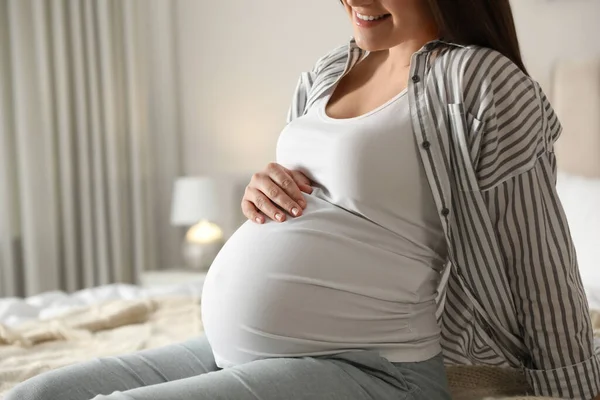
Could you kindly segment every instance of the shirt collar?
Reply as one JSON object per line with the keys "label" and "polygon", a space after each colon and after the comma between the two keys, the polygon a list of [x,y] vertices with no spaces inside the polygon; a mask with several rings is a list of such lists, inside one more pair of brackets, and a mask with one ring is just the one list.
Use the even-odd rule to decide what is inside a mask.
{"label": "shirt collar", "polygon": [[[444,45],[464,48],[466,46],[451,42],[446,41],[441,39],[435,39],[425,44],[417,53],[428,52],[432,50],[441,45]],[[354,36],[350,36],[349,45],[349,50],[358,49],[362,51],[366,51],[360,48],[357,44],[355,40]]]}

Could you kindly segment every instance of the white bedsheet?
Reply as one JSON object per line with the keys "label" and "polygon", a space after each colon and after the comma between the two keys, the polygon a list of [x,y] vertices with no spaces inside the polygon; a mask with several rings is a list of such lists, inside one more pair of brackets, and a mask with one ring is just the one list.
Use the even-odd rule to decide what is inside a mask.
{"label": "white bedsheet", "polygon": [[559,171],[557,185],[557,189],[568,220],[571,233],[576,250],[578,263],[583,283],[585,288],[592,308],[600,309],[600,179],[588,178],[574,175]]}
{"label": "white bedsheet", "polygon": [[591,287],[587,287],[586,292],[588,299],[590,307],[590,309],[595,310],[599,310],[600,312],[600,288],[596,287],[595,289]]}
{"label": "white bedsheet", "polygon": [[36,319],[44,320],[62,315],[76,309],[111,300],[124,299],[128,300],[169,295],[187,295],[200,297],[202,289],[201,284],[186,283],[146,288],[125,284],[114,284],[81,290],[70,294],[60,291],[47,292],[24,299],[18,298],[0,298],[0,324],[11,327],[27,320]]}

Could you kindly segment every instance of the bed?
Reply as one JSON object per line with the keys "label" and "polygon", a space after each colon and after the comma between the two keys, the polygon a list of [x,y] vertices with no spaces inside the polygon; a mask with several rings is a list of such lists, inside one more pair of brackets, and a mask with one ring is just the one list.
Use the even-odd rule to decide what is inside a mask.
{"label": "bed", "polygon": [[[60,292],[52,292],[24,299],[0,299],[0,396],[14,385],[28,378],[49,370],[95,357],[111,356],[160,346],[184,340],[201,334],[203,329],[200,313],[201,286],[189,284],[144,289],[131,285],[116,284],[107,286],[84,290],[71,294]],[[453,392],[453,398],[457,400],[496,399],[527,393],[527,385],[518,371],[479,367],[449,367],[448,372]],[[592,306],[600,310],[600,296],[590,298]],[[594,313],[593,318],[600,335],[600,314]]]}
{"label": "bed", "polygon": [[[203,328],[200,313],[201,286],[192,284],[145,288],[129,285],[115,284],[72,293],[50,292],[24,299],[0,299],[0,396],[15,384],[45,371],[92,358],[119,354],[156,347],[187,339],[201,334]],[[557,64],[553,78],[552,101],[565,129],[557,150],[560,170],[557,187],[568,218],[576,247],[582,277],[591,308],[600,311],[600,269],[596,266],[600,257],[600,169],[600,61],[580,62],[565,61]],[[450,366],[448,372],[454,399],[463,400],[512,398],[535,399],[527,396],[527,386],[519,371],[481,367],[466,367]],[[595,332],[600,344],[600,312],[592,311]],[[584,103],[587,107],[574,107]]]}

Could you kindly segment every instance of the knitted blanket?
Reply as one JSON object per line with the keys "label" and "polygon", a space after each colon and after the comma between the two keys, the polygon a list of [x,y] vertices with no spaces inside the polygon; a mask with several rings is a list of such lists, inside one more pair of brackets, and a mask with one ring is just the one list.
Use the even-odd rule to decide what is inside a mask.
{"label": "knitted blanket", "polygon": [[[12,329],[0,325],[0,396],[18,383],[43,372],[96,357],[116,355],[161,346],[191,338],[202,333],[199,298],[190,297],[165,297],[139,300],[116,300],[77,310],[67,315],[47,321],[31,321]],[[525,396],[529,389],[522,375],[516,370],[476,366],[448,366],[448,375],[454,400],[507,399],[542,399]],[[600,328],[600,318],[594,314],[594,325]]]}

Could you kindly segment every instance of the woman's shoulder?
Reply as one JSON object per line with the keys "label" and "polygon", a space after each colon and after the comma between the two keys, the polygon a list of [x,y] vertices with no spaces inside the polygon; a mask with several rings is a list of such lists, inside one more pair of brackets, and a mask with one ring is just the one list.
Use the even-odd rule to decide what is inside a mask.
{"label": "woman's shoulder", "polygon": [[333,66],[345,66],[349,53],[350,48],[350,44],[343,44],[325,52],[325,53],[318,57],[312,69],[312,73],[318,74],[323,72],[329,68]]}
{"label": "woman's shoulder", "polygon": [[495,111],[501,114],[508,112],[516,105],[530,102],[534,104],[541,92],[539,84],[522,69],[510,58],[498,51],[490,48],[471,45],[473,46],[450,46],[441,51],[437,61],[439,68],[432,68],[433,71],[444,75],[443,79],[449,82],[452,87],[446,88],[454,93],[461,93],[462,99],[454,99],[463,103],[475,117],[484,120],[493,116],[488,111]]}
{"label": "woman's shoulder", "polygon": [[481,123],[482,131],[478,133],[481,137],[474,141],[482,147],[473,150],[479,155],[477,172],[482,187],[491,187],[509,177],[532,168],[539,156],[547,151],[552,151],[553,145],[561,134],[561,125],[547,97],[538,83],[509,58],[498,51],[484,47],[469,46],[452,48],[441,54],[442,68],[437,68],[441,73],[455,75],[446,91],[460,94],[461,98],[454,101],[462,103],[465,110]]}
{"label": "woman's shoulder", "polygon": [[509,76],[513,76],[517,79],[530,79],[527,73],[520,68],[516,63],[507,56],[499,51],[491,48],[474,45],[463,46],[449,44],[444,47],[440,54],[445,63],[458,68],[466,74],[490,78],[499,78]]}
{"label": "woman's shoulder", "polygon": [[453,67],[458,69],[464,79],[472,80],[477,79],[490,82],[514,82],[518,81],[527,84],[533,85],[535,82],[517,63],[504,54],[497,50],[481,46],[471,45],[469,46],[453,46],[443,53],[446,62]]}

